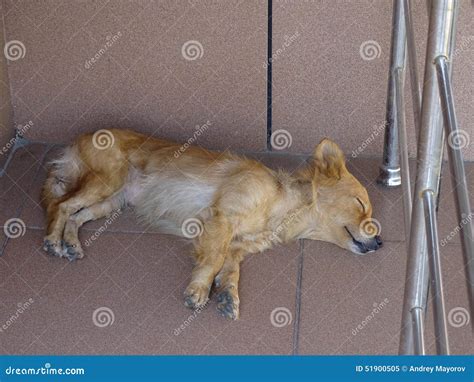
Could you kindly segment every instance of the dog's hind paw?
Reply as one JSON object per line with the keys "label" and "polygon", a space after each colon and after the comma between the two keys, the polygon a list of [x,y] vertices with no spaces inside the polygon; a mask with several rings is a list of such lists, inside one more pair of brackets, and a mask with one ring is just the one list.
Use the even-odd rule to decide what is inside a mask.
{"label": "dog's hind paw", "polygon": [[209,288],[204,286],[194,285],[190,284],[186,289],[184,293],[184,302],[186,307],[193,309],[201,308],[208,302],[209,298]]}
{"label": "dog's hind paw", "polygon": [[73,261],[84,257],[84,254],[80,245],[71,244],[67,242],[63,242],[63,248],[65,253],[64,257],[66,257],[69,261]]}
{"label": "dog's hind paw", "polygon": [[233,320],[237,320],[239,317],[239,302],[238,297],[235,297],[232,292],[228,290],[224,290],[217,295],[217,309],[225,318]]}
{"label": "dog's hind paw", "polygon": [[65,258],[71,261],[82,258],[84,255],[81,248],[64,242],[65,241],[58,242],[54,242],[46,238],[43,244],[43,250],[49,254],[56,257]]}
{"label": "dog's hind paw", "polygon": [[50,239],[45,238],[43,244],[43,250],[49,254],[50,255],[58,257],[64,257],[65,255],[65,251],[63,250],[62,243],[60,242],[55,241],[51,241]]}

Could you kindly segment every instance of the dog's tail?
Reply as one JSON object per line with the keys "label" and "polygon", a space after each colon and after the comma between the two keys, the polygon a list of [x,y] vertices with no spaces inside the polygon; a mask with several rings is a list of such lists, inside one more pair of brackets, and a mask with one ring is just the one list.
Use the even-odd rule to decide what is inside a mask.
{"label": "dog's tail", "polygon": [[48,209],[56,201],[77,188],[81,176],[84,168],[84,164],[80,158],[78,148],[76,145],[72,145],[65,148],[57,159],[52,160],[49,164],[49,169],[47,178],[42,190],[41,200],[44,206]]}

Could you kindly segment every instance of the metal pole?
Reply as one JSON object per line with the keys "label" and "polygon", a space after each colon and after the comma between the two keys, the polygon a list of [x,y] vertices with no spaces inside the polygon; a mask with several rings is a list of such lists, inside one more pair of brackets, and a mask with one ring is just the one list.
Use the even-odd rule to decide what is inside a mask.
{"label": "metal pole", "polygon": [[404,11],[406,27],[407,42],[409,69],[411,84],[412,100],[414,116],[414,124],[416,136],[418,137],[420,128],[421,100],[421,93],[418,75],[418,67],[416,53],[416,49],[414,32],[412,14],[411,8],[409,0],[404,0]]}
{"label": "metal pole", "polygon": [[408,150],[407,143],[407,134],[405,120],[405,106],[403,101],[404,87],[404,73],[403,69],[399,68],[395,72],[395,78],[396,88],[395,95],[397,112],[396,113],[396,121],[399,141],[399,145],[401,169],[401,178],[403,193],[404,214],[405,226],[405,235],[406,241],[408,244],[411,223],[412,199],[410,175]]}
{"label": "metal pole", "polygon": [[462,246],[464,257],[466,276],[468,287],[469,302],[471,312],[474,312],[474,251],[473,232],[471,222],[473,216],[471,210],[465,173],[463,157],[461,149],[463,141],[468,139],[468,136],[463,136],[462,131],[458,129],[458,125],[456,116],[452,89],[447,58],[443,56],[439,56],[435,60],[438,77],[438,82],[442,105],[446,135],[448,138],[448,147],[447,147],[451,172],[452,187],[456,194],[455,200],[459,224],[461,228]]}
{"label": "metal pole", "polygon": [[416,355],[425,355],[424,329],[424,310],[419,307],[413,309],[410,313],[412,321],[412,325],[415,330],[413,331],[415,336],[413,353]]}
{"label": "metal pole", "polygon": [[432,288],[435,332],[436,342],[437,354],[449,355],[449,347],[445,309],[440,255],[439,246],[438,230],[437,226],[434,193],[430,190],[423,192],[423,199],[426,231],[431,283]]}
{"label": "metal pole", "polygon": [[413,339],[415,348],[423,348],[423,344],[418,343],[424,337],[418,333],[420,326],[412,326],[411,311],[420,309],[424,310],[426,306],[429,274],[426,252],[426,243],[423,202],[421,196],[426,190],[430,190],[437,196],[438,185],[443,151],[443,131],[442,126],[439,122],[440,114],[439,94],[436,82],[436,73],[434,65],[435,58],[440,55],[449,56],[452,29],[455,13],[456,0],[432,0],[432,6],[430,14],[429,34],[425,66],[425,75],[423,85],[423,91],[421,121],[418,146],[418,159],[409,245],[403,310],[401,330],[400,349],[400,354],[411,354],[413,350]]}
{"label": "metal pole", "polygon": [[406,48],[406,33],[403,8],[403,0],[393,0],[393,6],[392,25],[391,48],[390,66],[387,95],[386,112],[386,124],[384,142],[383,158],[377,183],[387,187],[394,187],[401,185],[398,143],[398,137],[396,125],[395,77],[395,72],[397,68],[404,68],[405,64]]}

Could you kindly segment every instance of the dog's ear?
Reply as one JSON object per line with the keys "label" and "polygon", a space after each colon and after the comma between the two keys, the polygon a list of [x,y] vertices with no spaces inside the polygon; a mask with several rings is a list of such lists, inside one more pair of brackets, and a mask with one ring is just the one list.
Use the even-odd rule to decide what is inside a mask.
{"label": "dog's ear", "polygon": [[314,153],[314,161],[316,173],[328,178],[333,178],[340,179],[347,170],[345,166],[345,158],[343,153],[339,146],[334,142],[327,138],[324,138],[316,147]]}

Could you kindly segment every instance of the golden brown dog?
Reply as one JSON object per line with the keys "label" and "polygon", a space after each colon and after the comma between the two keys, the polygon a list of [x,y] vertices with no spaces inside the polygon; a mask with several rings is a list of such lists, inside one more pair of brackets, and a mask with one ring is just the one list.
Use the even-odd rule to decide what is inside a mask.
{"label": "golden brown dog", "polygon": [[186,307],[195,308],[206,304],[213,281],[217,290],[218,308],[227,318],[236,319],[239,314],[238,284],[240,263],[246,253],[260,252],[274,245],[298,239],[326,240],[360,255],[378,249],[381,245],[380,238],[370,224],[372,209],[366,190],[346,168],[343,153],[334,142],[326,138],[315,148],[314,155],[305,168],[292,175],[283,171],[273,171],[257,161],[228,153],[211,152],[194,146],[187,147],[165,140],[150,138],[132,131],[111,129],[81,136],[53,162],[43,192],[43,199],[47,212],[48,222],[44,248],[50,254],[72,260],[84,256],[78,236],[78,230],[85,222],[101,218],[124,206],[133,206],[140,217],[150,224],[157,225],[165,232],[194,239],[195,249],[195,265],[190,283],[184,293]]}

